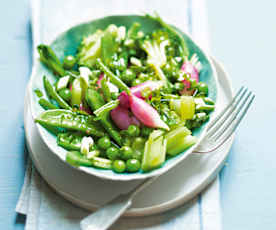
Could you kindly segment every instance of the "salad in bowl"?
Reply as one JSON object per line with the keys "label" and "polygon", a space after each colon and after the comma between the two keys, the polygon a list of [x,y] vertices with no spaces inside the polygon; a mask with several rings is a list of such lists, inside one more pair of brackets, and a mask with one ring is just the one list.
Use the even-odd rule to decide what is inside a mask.
{"label": "salad in bowl", "polygon": [[31,108],[42,138],[53,152],[71,165],[94,175],[107,179],[117,179],[121,180],[140,179],[160,174],[184,159],[186,155],[194,149],[203,137],[206,130],[206,125],[215,108],[216,94],[216,74],[211,62],[199,47],[192,41],[190,37],[179,30],[163,21],[159,16],[146,16],[130,15],[128,16],[110,16],[74,27],[61,35],[50,45],[40,44],[37,48],[40,58],[40,62],[31,79]]}

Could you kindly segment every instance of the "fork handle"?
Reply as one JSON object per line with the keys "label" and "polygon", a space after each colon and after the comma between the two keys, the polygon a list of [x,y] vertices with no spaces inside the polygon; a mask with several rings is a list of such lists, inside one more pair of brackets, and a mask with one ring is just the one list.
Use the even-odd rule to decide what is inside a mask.
{"label": "fork handle", "polygon": [[100,208],[95,212],[82,220],[80,224],[82,230],[105,230],[109,228],[132,204],[132,193],[126,193],[128,194],[124,194],[120,195]]}
{"label": "fork handle", "polygon": [[105,230],[109,228],[131,205],[132,203],[132,199],[141,191],[146,187],[155,181],[159,176],[156,176],[145,180],[129,192],[125,194],[122,194],[112,200],[101,207],[95,212],[85,218],[80,222],[81,230]]}

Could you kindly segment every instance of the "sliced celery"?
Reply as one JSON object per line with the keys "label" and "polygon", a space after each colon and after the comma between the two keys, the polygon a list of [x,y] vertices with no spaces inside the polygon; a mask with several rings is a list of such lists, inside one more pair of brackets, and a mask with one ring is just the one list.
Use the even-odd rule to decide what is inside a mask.
{"label": "sliced celery", "polygon": [[170,108],[180,115],[182,120],[192,119],[195,113],[195,102],[193,97],[191,96],[181,96],[181,98],[179,99],[172,99],[170,102]]}
{"label": "sliced celery", "polygon": [[161,166],[164,161],[165,161],[167,140],[166,140],[162,134],[162,131],[156,130],[154,131],[153,131],[145,145],[144,156],[143,154],[142,165],[142,170],[144,171],[148,171]]}
{"label": "sliced celery", "polygon": [[173,156],[174,156],[182,152],[188,148],[196,143],[197,139],[197,138],[191,135],[190,135],[183,137],[179,139],[180,140],[174,142],[174,145],[170,146],[171,147],[167,149],[167,154]]}
{"label": "sliced celery", "polygon": [[179,127],[171,131],[166,135],[167,143],[167,150],[171,149],[177,142],[182,141],[183,138],[191,134],[191,131],[187,128],[183,126],[181,127]]}

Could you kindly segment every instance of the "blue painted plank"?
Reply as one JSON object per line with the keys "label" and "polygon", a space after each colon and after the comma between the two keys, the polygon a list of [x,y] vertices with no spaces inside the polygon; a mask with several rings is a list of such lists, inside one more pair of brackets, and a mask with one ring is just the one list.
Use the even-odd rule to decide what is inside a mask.
{"label": "blue painted plank", "polygon": [[1,1],[0,28],[1,28],[0,45],[1,54],[0,57],[0,67],[1,85],[0,96],[1,100],[0,113],[0,147],[1,145],[0,154],[0,229],[10,230],[11,229],[24,229],[24,216],[17,216],[14,209],[22,186],[25,167],[26,156],[24,152],[23,105],[25,87],[30,74],[31,58],[31,42],[29,5],[27,0],[22,1]]}
{"label": "blue painted plank", "polygon": [[275,91],[276,79],[274,70],[276,47],[275,12],[276,2],[267,0],[263,1],[240,1],[236,0],[230,1],[217,1],[208,1],[212,47],[212,53],[223,61],[231,76],[236,89],[242,85],[246,85],[256,93],[256,99],[253,107],[242,123],[240,127],[234,144],[228,159],[228,164],[223,170],[221,174],[221,185],[223,220],[223,225],[225,230],[262,229],[276,229],[275,215],[276,211],[275,200],[276,189],[275,180],[276,161],[275,140],[275,122],[276,106],[274,93]]}

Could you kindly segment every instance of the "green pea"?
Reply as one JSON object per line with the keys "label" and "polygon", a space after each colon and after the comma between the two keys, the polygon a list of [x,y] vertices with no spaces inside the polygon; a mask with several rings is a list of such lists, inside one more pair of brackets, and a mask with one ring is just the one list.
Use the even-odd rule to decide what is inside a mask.
{"label": "green pea", "polygon": [[129,172],[136,172],[140,170],[141,166],[141,164],[139,160],[135,159],[129,159],[128,161],[127,159],[126,166],[126,170]]}
{"label": "green pea", "polygon": [[180,91],[184,89],[184,84],[182,83],[178,82],[174,84],[174,88],[176,91]]}
{"label": "green pea", "polygon": [[112,100],[116,100],[118,98],[119,94],[120,93],[115,92],[111,92],[111,98]]}
{"label": "green pea", "polygon": [[142,136],[147,137],[149,136],[152,131],[152,129],[148,127],[144,126],[141,131]]}
{"label": "green pea", "polygon": [[125,160],[131,159],[132,158],[133,152],[132,148],[128,146],[123,146],[123,148],[122,146],[120,150],[121,154],[121,158]]}
{"label": "green pea", "polygon": [[206,95],[208,94],[208,88],[207,84],[203,83],[205,82],[200,82],[198,85],[198,89],[200,93],[202,93]]}
{"label": "green pea", "polygon": [[118,148],[112,146],[110,147],[106,150],[106,154],[109,159],[112,160],[118,159],[120,155],[119,150]]}
{"label": "green pea", "polygon": [[140,161],[142,160],[143,154],[141,151],[135,150],[134,151],[132,157],[134,159],[136,159]]}
{"label": "green pea", "polygon": [[[132,138],[128,137],[124,137],[122,141],[122,144],[125,146],[131,146],[132,142]],[[125,130],[126,132],[128,131],[126,130]]]}
{"label": "green pea", "polygon": [[133,125],[129,125],[129,126],[127,130],[127,134],[132,137],[139,136],[140,132],[140,130],[138,126]]}
{"label": "green pea", "polygon": [[145,138],[140,137],[136,137],[133,142],[132,144],[132,148],[136,150],[143,151],[146,139],[145,141]]}
{"label": "green pea", "polygon": [[111,143],[109,137],[105,136],[103,137],[102,137],[99,139],[97,143],[99,148],[103,149],[104,150],[108,149],[111,145]]}
{"label": "green pea", "polygon": [[132,86],[136,86],[142,83],[142,81],[141,80],[137,78],[138,79],[133,80],[131,83]]}
{"label": "green pea", "polygon": [[112,167],[113,171],[118,172],[116,173],[121,173],[125,171],[126,167],[126,165],[124,161],[120,160],[116,160],[112,163]]}
{"label": "green pea", "polygon": [[62,89],[57,93],[65,100],[65,101],[70,102],[72,95],[70,90],[66,88]]}
{"label": "green pea", "polygon": [[124,82],[129,84],[130,83],[136,78],[136,75],[132,70],[128,69],[123,73],[122,78],[122,79]]}
{"label": "green pea", "polygon": [[63,67],[66,69],[72,69],[74,66],[76,62],[76,60],[74,56],[70,55],[69,55],[65,57],[63,63]]}

